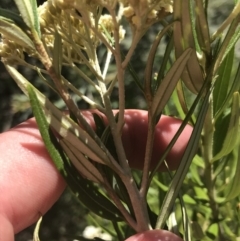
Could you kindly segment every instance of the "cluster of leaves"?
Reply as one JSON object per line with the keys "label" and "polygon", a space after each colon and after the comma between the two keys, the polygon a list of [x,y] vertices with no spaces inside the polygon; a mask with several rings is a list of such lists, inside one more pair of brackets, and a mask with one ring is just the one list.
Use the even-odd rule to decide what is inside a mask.
{"label": "cluster of leaves", "polygon": [[[120,241],[130,234],[126,231],[124,222],[136,232],[144,231],[151,227],[162,228],[167,226],[169,230],[182,233],[184,240],[236,240],[239,235],[239,174],[240,170],[239,147],[239,83],[240,67],[235,64],[234,47],[239,38],[240,3],[238,2],[228,17],[211,37],[210,35],[207,12],[208,1],[197,0],[191,1],[179,0],[172,3],[173,13],[165,12],[161,1],[141,1],[140,5],[133,1],[65,1],[47,1],[39,10],[34,0],[15,0],[21,15],[2,9],[0,11],[0,30],[2,37],[0,52],[5,67],[22,90],[29,98],[45,144],[53,160],[73,191],[87,208],[96,214],[111,221]],[[143,172],[136,172],[131,170],[127,162],[121,138],[121,129],[124,124],[125,94],[125,77],[127,70],[143,93],[148,109],[148,135]],[[178,169],[173,176],[171,172],[160,174],[155,170],[149,172],[155,124],[172,103],[177,105],[176,109],[183,122],[159,163],[159,166],[189,121],[195,127]],[[143,80],[139,78],[130,61],[137,45],[153,24],[160,24],[162,28],[153,41],[148,56]],[[35,69],[44,82],[63,99],[69,112],[64,114],[59,110],[22,75],[15,68],[16,64]],[[99,99],[91,99],[66,80],[61,72],[63,65],[71,68],[89,85],[93,87],[99,95]],[[105,115],[108,121],[108,126],[95,114],[96,133],[90,126],[73,100],[73,93]],[[123,19],[127,20],[131,28],[132,43],[125,56],[122,52],[120,42],[124,37],[124,29],[120,24]],[[160,43],[165,35],[169,38],[160,68],[154,74],[156,53]],[[117,86],[119,95],[119,112],[116,118],[113,113],[110,100],[113,89]],[[24,60],[25,53],[41,62],[38,66],[31,66]],[[115,63],[116,72],[114,78],[108,80],[110,62]],[[99,61],[98,50],[101,46],[105,50],[104,62]],[[152,202],[151,195],[159,196],[159,200]]]}

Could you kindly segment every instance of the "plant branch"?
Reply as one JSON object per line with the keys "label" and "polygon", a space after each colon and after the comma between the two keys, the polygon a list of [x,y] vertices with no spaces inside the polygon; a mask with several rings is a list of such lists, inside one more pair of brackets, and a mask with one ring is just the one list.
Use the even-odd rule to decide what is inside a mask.
{"label": "plant branch", "polygon": [[110,186],[107,180],[105,180],[104,186],[108,194],[114,202],[118,208],[119,210],[125,218],[126,222],[135,230],[138,230],[137,224],[136,222],[126,209],[120,200],[116,193]]}
{"label": "plant branch", "polygon": [[155,124],[156,120],[155,116],[152,115],[151,108],[149,108],[148,113],[148,130],[146,148],[144,160],[144,164],[142,177],[141,184],[140,194],[143,201],[146,200],[147,190],[148,192],[149,180],[149,171],[152,155],[153,146],[154,140]]}

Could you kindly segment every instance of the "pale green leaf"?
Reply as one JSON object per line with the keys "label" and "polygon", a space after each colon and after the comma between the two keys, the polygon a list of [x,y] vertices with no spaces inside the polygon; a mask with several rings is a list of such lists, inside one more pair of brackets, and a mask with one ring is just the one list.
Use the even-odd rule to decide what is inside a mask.
{"label": "pale green leaf", "polygon": [[219,231],[219,227],[218,223],[214,223],[212,224],[211,224],[207,231],[207,235],[211,235],[210,238],[211,236],[212,240],[215,240],[218,236]]}
{"label": "pale green leaf", "polygon": [[38,12],[37,5],[37,1],[35,0],[31,0],[32,9],[34,21],[34,28],[38,34],[39,38],[41,36],[40,27]]}
{"label": "pale green leaf", "polygon": [[231,168],[232,172],[231,179],[229,183],[225,188],[229,190],[228,191],[225,195],[223,200],[221,201],[223,202],[227,202],[237,197],[238,196],[240,196],[240,186],[239,188],[240,182],[240,147],[238,144],[237,149],[237,154],[236,158],[234,158],[235,165],[232,165]]}
{"label": "pale green leaf", "polygon": [[34,28],[35,24],[34,15],[33,13],[32,0],[14,0],[24,21],[29,28],[32,29],[36,29]]}
{"label": "pale green leaf", "polygon": [[101,216],[107,219],[119,221],[122,220],[121,214],[114,204],[110,200],[100,193],[96,187],[90,182],[82,177],[72,165],[67,161],[65,156],[62,151],[56,139],[51,133],[49,129],[50,126],[45,117],[45,114],[38,99],[38,97],[29,83],[28,90],[31,103],[34,115],[38,124],[40,132],[42,136],[45,145],[47,149],[57,168],[61,173],[74,193],[78,196],[79,200],[85,205],[92,211]]}
{"label": "pale green leaf", "polygon": [[173,48],[173,35],[172,35],[166,47],[166,49],[164,53],[163,59],[159,69],[156,82],[154,92],[156,88],[157,89],[161,82],[164,77],[165,74],[168,68],[167,67],[168,61],[169,63],[171,53]]}
{"label": "pale green leaf", "polygon": [[2,19],[6,18],[4,19],[10,23],[14,23],[15,24],[23,30],[27,30],[29,29],[28,27],[20,16],[14,12],[7,9],[0,8],[0,15],[2,18]]}
{"label": "pale green leaf", "polygon": [[159,115],[163,109],[171,95],[178,81],[184,69],[189,58],[192,53],[192,49],[186,49],[182,54],[175,62],[165,77],[162,81],[157,90],[153,99],[152,108],[153,113],[157,115]]}
{"label": "pale green leaf", "polygon": [[65,140],[63,139],[62,138],[59,142],[63,149],[66,154],[75,167],[83,177],[87,178],[89,180],[93,181],[97,183],[104,183],[104,180],[101,174],[95,166],[91,162],[87,157],[83,155],[79,149],[73,146]]}
{"label": "pale green leaf", "polygon": [[197,200],[195,200],[190,196],[188,194],[184,194],[186,195],[183,195],[183,200],[185,204],[197,205],[195,204],[197,204],[196,201]]}
{"label": "pale green leaf", "polygon": [[[50,125],[59,135],[68,140],[71,144],[77,148],[81,149],[81,152],[86,155],[93,160],[111,166],[116,172],[121,172],[121,168],[106,149],[104,145],[100,147],[92,138],[87,132],[80,128],[78,124],[74,122],[71,118],[64,114],[51,103],[45,96],[32,86],[35,92],[44,112],[47,121]],[[10,74],[25,94],[28,95],[28,86],[31,85],[16,69],[9,65],[4,65]]]}
{"label": "pale green leaf", "polygon": [[186,66],[186,68],[183,72],[181,77],[186,86],[191,92],[196,93],[200,90],[203,84],[203,75],[197,56],[197,40],[194,36],[194,29],[192,25],[193,21],[190,9],[190,0],[182,0],[178,1],[174,1],[174,10],[173,12],[175,21],[174,26],[173,34],[174,38],[175,54],[177,59],[183,52],[183,51],[190,47],[195,51],[191,56],[189,61]]}
{"label": "pale green leaf", "polygon": [[204,9],[204,5],[207,5],[201,0],[197,0],[195,1],[196,5],[195,7],[196,17],[196,27],[195,25],[196,30],[197,40],[199,44],[202,51],[209,57],[211,53],[210,38],[208,23],[208,20],[206,14],[206,10]]}
{"label": "pale green leaf", "polygon": [[189,167],[196,152],[198,145],[203,126],[208,108],[209,96],[212,90],[208,90],[208,92],[205,96],[200,110],[198,116],[197,120],[188,144],[183,156],[179,167],[176,172],[172,181],[169,187],[169,189],[165,197],[161,207],[161,212],[158,218],[156,228],[162,228],[164,225],[167,218],[170,213],[183,182],[186,175],[189,169]]}
{"label": "pale green leaf", "polygon": [[39,130],[43,139],[45,145],[49,153],[51,158],[53,159],[56,166],[59,171],[65,175],[66,175],[66,172],[64,168],[64,164],[61,156],[58,151],[52,143],[52,139],[50,134],[49,131],[50,126],[45,117],[45,115],[38,100],[37,96],[35,93],[33,88],[32,88],[30,84],[27,89],[28,90],[28,94],[33,112],[37,122]]}
{"label": "pale green leaf", "polygon": [[219,119],[218,118],[226,108],[229,104],[229,100],[230,101],[232,97],[234,92],[239,91],[240,85],[240,80],[239,82],[240,76],[240,63],[239,63],[234,79],[232,84],[228,93],[221,105],[221,106],[217,112],[214,117],[215,117],[215,120]]}
{"label": "pale green leaf", "polygon": [[238,142],[239,138],[239,122],[240,112],[239,114],[240,104],[239,94],[240,93],[236,92],[233,94],[232,103],[233,101],[232,106],[230,117],[230,120],[228,128],[226,135],[224,139],[223,145],[219,153],[218,153],[212,158],[211,162],[218,160],[231,152]]}
{"label": "pale green leaf", "polygon": [[205,201],[205,202],[207,201],[208,203],[209,199],[209,198],[207,194],[207,190],[205,189],[201,186],[200,187],[194,186],[195,196],[194,198],[197,200]]}
{"label": "pale green leaf", "polygon": [[192,221],[191,224],[192,235],[194,239],[195,238],[197,240],[203,240],[204,236],[204,232],[203,232],[202,228],[198,222],[194,221]]}
{"label": "pale green leaf", "polygon": [[233,47],[234,49],[235,44],[236,44],[240,37],[240,27],[238,27],[235,32],[231,39],[230,40],[225,52],[224,53],[222,60],[223,61],[232,49]]}
{"label": "pale green leaf", "polygon": [[11,19],[7,19],[3,17],[0,17],[0,32],[5,38],[10,40],[19,45],[30,49],[35,50],[35,49],[34,45],[32,41],[23,30],[14,23],[12,23]]}
{"label": "pale green leaf", "polygon": [[225,59],[222,63],[217,73],[218,77],[215,82],[214,86],[213,95],[213,103],[214,117],[216,113],[220,114],[220,110],[223,111],[222,107],[224,106],[224,102],[227,96],[229,90],[229,86],[230,82],[232,68],[234,57],[234,49],[231,50]]}

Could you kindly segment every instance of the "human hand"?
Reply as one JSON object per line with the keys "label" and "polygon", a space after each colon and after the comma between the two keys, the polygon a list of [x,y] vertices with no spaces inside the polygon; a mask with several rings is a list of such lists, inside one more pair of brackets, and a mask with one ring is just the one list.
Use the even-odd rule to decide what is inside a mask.
{"label": "human hand", "polygon": [[17,233],[35,222],[54,204],[61,194],[65,187],[65,182],[56,169],[47,152],[42,141],[41,137],[34,119],[30,119],[7,132],[0,135],[0,241],[14,241],[14,234]]}
{"label": "human hand", "polygon": [[[34,119],[30,119],[13,129],[5,133],[0,135],[0,211],[0,241],[14,241],[14,233],[18,232],[32,224],[54,204],[64,189],[65,183],[57,171],[46,150],[43,143],[35,121]],[[141,169],[143,166],[144,146],[146,142],[147,128],[147,112],[138,110],[127,110],[125,116],[125,124],[122,135],[123,142],[130,166]],[[153,155],[153,160],[157,160],[168,144],[180,126],[181,121],[170,117],[163,116],[157,126]],[[172,149],[167,158],[168,162],[172,168],[177,168],[178,165],[192,131],[192,126],[186,126],[179,139]],[[90,111],[82,112],[93,127],[95,125]]]}

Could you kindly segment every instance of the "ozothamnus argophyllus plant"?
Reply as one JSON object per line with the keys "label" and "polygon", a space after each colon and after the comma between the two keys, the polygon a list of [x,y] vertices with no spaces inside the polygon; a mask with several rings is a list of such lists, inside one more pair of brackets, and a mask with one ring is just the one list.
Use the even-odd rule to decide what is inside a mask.
{"label": "ozothamnus argophyllus plant", "polygon": [[[14,0],[21,14],[0,8],[0,27],[1,39],[0,50],[1,60],[10,74],[29,99],[44,142],[55,164],[69,186],[87,208],[95,214],[111,221],[116,234],[115,238],[121,240],[134,233],[143,233],[133,237],[143,240],[165,238],[180,240],[177,236],[166,231],[147,231],[153,229],[167,229],[188,240],[237,240],[240,236],[238,211],[228,214],[224,207],[237,207],[239,200],[240,163],[239,158],[239,81],[240,73],[234,55],[234,47],[239,37],[240,4],[237,2],[228,17],[212,35],[209,25],[208,10],[208,1],[194,0],[98,0],[49,0],[39,7],[34,0]],[[28,80],[17,70],[19,65],[36,70],[43,82],[61,97],[65,104],[65,112],[61,111]],[[159,30],[149,47],[149,51],[143,75],[139,76],[131,60],[142,38],[155,29]],[[131,77],[144,96],[147,111],[134,109],[125,110],[126,76]],[[80,82],[92,88],[94,95],[87,95],[75,86],[72,81],[63,76],[62,69],[66,67],[77,74]],[[75,96],[83,100],[92,108],[87,111],[80,110],[74,99]],[[166,36],[168,41],[160,62],[156,62],[159,53],[158,49]],[[115,88],[118,92],[118,109],[113,109],[111,99]],[[175,103],[175,113],[181,120],[164,115],[168,112]],[[131,42],[127,48],[124,42],[131,35]],[[33,66],[26,55],[37,60]],[[124,232],[124,226],[128,227],[129,232]]]}

